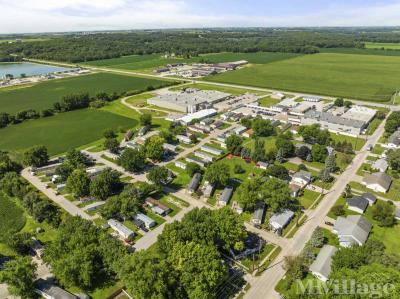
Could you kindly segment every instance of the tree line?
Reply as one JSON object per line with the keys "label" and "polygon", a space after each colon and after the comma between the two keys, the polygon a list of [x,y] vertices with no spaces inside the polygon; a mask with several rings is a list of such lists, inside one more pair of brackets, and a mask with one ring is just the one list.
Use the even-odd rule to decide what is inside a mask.
{"label": "tree line", "polygon": [[310,54],[319,52],[318,48],[352,48],[360,46],[353,36],[329,31],[321,32],[305,30],[278,30],[266,29],[252,29],[242,30],[238,29],[226,30],[217,30],[171,31],[167,30],[161,31],[139,31],[123,33],[98,33],[84,36],[72,34],[48,40],[25,43],[0,44],[0,52],[6,57],[11,54],[32,58],[76,63],[95,60],[115,58],[135,54],[140,55],[158,53],[173,53],[180,56],[191,57],[200,54],[222,52],[285,52]]}

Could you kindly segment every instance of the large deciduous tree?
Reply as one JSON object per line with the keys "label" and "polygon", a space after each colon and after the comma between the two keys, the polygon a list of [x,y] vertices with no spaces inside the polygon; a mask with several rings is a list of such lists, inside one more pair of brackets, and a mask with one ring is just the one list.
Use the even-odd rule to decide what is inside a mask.
{"label": "large deciduous tree", "polygon": [[209,182],[210,184],[218,186],[226,186],[230,177],[229,178],[230,170],[230,169],[228,165],[224,163],[218,162],[220,163],[214,163],[207,167],[206,171],[205,172],[205,180]]}
{"label": "large deciduous tree", "polygon": [[49,158],[47,150],[48,149],[44,146],[36,146],[29,149],[25,152],[24,153],[24,163],[27,165],[35,167],[40,167],[46,165],[48,162]]}

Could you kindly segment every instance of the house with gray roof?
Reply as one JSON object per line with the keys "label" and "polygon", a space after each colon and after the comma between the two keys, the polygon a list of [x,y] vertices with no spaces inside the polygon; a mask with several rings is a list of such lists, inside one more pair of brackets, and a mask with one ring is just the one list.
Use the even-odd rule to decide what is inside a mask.
{"label": "house with gray roof", "polygon": [[386,173],[380,172],[376,172],[378,173],[368,174],[363,178],[362,183],[362,184],[366,186],[366,188],[370,189],[376,192],[380,192],[385,193],[389,190],[390,187],[392,182],[392,178],[388,175]]}
{"label": "house with gray roof", "polygon": [[349,210],[362,214],[363,214],[369,205],[369,201],[363,197],[361,196],[353,196],[352,198],[348,199],[347,200],[347,205]]}
{"label": "house with gray roof", "polygon": [[369,205],[371,205],[375,204],[376,200],[377,200],[376,196],[370,193],[363,193],[361,196],[368,201]]}
{"label": "house with gray roof", "polygon": [[206,198],[210,198],[212,195],[215,189],[215,185],[211,184],[207,182],[207,183],[204,184],[203,196]]}
{"label": "house with gray roof", "polygon": [[350,247],[354,245],[362,246],[366,241],[372,228],[372,224],[368,222],[365,218],[360,215],[350,215],[345,218],[343,217],[338,217],[335,223],[333,228],[333,232],[338,235],[340,246],[345,247]]}
{"label": "house with gray roof", "polygon": [[386,171],[388,168],[388,162],[384,159],[382,158],[377,160],[371,165],[372,169],[377,170],[381,172],[386,172]]}
{"label": "house with gray roof", "polygon": [[78,297],[66,291],[58,286],[47,280],[42,279],[38,279],[36,282],[36,289],[34,290],[38,295],[42,296],[47,299],[79,299]]}
{"label": "house with gray roof", "polygon": [[291,183],[294,184],[301,186],[303,188],[308,185],[311,181],[312,180],[312,176],[311,173],[303,170],[296,172],[292,177]]}
{"label": "house with gray roof", "polygon": [[193,193],[198,189],[201,179],[201,174],[199,173],[195,173],[192,178],[192,179],[189,184],[187,189],[189,193]]}
{"label": "house with gray roof", "polygon": [[329,245],[324,245],[320,251],[317,257],[311,265],[309,269],[314,276],[324,282],[326,282],[329,278],[329,276],[331,272],[331,268],[332,258],[335,254],[337,252],[337,248],[333,246]]}
{"label": "house with gray roof", "polygon": [[396,149],[400,147],[400,129],[396,129],[398,130],[396,131],[389,137],[387,142],[386,145],[387,148]]}
{"label": "house with gray roof", "polygon": [[156,223],[153,219],[146,215],[142,213],[138,213],[134,218],[134,219],[142,221],[147,229],[149,229],[155,226],[156,224]]}
{"label": "house with gray roof", "polygon": [[251,221],[252,221],[253,225],[257,227],[261,225],[262,223],[263,218],[265,210],[265,203],[263,202],[258,202],[256,205],[255,210],[253,214],[253,217]]}
{"label": "house with gray roof", "polygon": [[127,227],[118,221],[114,219],[109,219],[108,222],[107,222],[110,227],[119,234],[122,238],[127,239],[131,238],[135,236],[135,233]]}
{"label": "house with gray roof", "polygon": [[294,212],[288,209],[286,209],[279,212],[275,213],[270,217],[269,224],[272,230],[275,232],[281,233],[284,228],[288,225],[293,218],[294,216]]}
{"label": "house with gray roof", "polygon": [[219,202],[218,202],[220,206],[226,206],[228,203],[233,193],[233,187],[229,186],[227,186],[223,191],[221,195],[220,194]]}
{"label": "house with gray roof", "polygon": [[202,151],[210,153],[214,155],[217,155],[218,156],[223,154],[223,151],[219,149],[209,146],[205,145],[204,144],[201,148]]}

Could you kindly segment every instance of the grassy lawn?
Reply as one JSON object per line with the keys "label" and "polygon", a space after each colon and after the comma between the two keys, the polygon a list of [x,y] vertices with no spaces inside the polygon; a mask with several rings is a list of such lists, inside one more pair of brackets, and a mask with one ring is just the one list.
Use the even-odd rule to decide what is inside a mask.
{"label": "grassy lawn", "polygon": [[264,98],[259,99],[259,102],[260,106],[265,107],[270,107],[275,105],[281,101],[278,99],[274,99],[268,96],[266,97],[262,97]]}
{"label": "grassy lawn", "polygon": [[213,90],[228,93],[234,95],[240,95],[249,92],[256,94],[261,94],[261,92],[259,91],[248,89],[237,88],[233,87],[219,86],[211,84],[196,83],[183,86],[179,86],[170,88],[170,90],[175,91],[177,91],[188,88],[193,88],[203,90]]}
{"label": "grassy lawn", "polygon": [[172,210],[168,215],[168,216],[173,217],[182,210],[181,209],[178,205],[180,203],[177,198],[168,194],[161,193],[154,196],[153,195],[154,198],[159,200],[160,202],[161,203],[168,207]]}
{"label": "grassy lawn", "polygon": [[[270,136],[268,137],[259,137],[258,140],[260,140],[264,141],[265,145],[265,150],[268,151],[272,150],[276,150],[275,141],[276,143],[276,136]],[[254,150],[255,140],[253,139],[248,139],[244,141],[244,146],[251,149],[252,150]]]}
{"label": "grassy lawn", "polygon": [[397,78],[398,76],[398,68],[397,66],[400,62],[400,57],[392,56],[359,55],[327,53],[321,53],[313,55],[307,55],[279,61],[267,64],[259,64],[241,69],[234,72],[228,72],[207,78],[207,80],[219,82],[233,83],[245,85],[294,91],[359,99],[381,102],[387,102],[398,86]]}
{"label": "grassy lawn", "polygon": [[317,200],[320,195],[320,193],[306,189],[305,188],[304,193],[301,197],[299,197],[300,204],[306,209],[307,209]]}
{"label": "grassy lawn", "polygon": [[105,129],[117,129],[121,128],[126,129],[137,126],[137,121],[129,118],[104,111],[88,109],[84,109],[60,114],[51,117],[28,121],[20,124],[7,127],[0,130],[0,148],[4,150],[15,151],[20,151],[35,145],[43,145],[47,146],[50,154],[53,155],[62,153],[72,148],[75,148],[95,141],[102,138],[102,134]]}
{"label": "grassy lawn", "polygon": [[90,96],[94,96],[99,92],[104,91],[109,93],[116,92],[120,93],[125,91],[144,90],[149,86],[160,87],[169,83],[165,81],[105,73],[95,74],[50,81],[37,84],[30,87],[12,90],[0,91],[0,112],[5,112],[13,114],[21,110],[32,109],[39,111],[48,108],[52,108],[54,103],[60,101],[63,96],[77,93],[88,92]]}
{"label": "grassy lawn", "polygon": [[380,43],[370,42],[366,42],[365,45],[366,48],[369,49],[391,49],[400,50],[400,43]]}
{"label": "grassy lawn", "polygon": [[256,276],[258,276],[262,274],[271,264],[280,253],[282,249],[281,247],[277,246],[275,246],[275,248],[269,257],[259,268],[256,274]]}
{"label": "grassy lawn", "polygon": [[0,235],[0,241],[4,239],[7,235],[12,234],[18,232],[25,226],[26,220],[24,214],[24,210],[17,205],[14,201],[0,191],[0,228],[1,226]]}
{"label": "grassy lawn", "polygon": [[381,155],[386,149],[380,145],[378,144],[374,146],[372,152],[373,153],[379,155]]}
{"label": "grassy lawn", "polygon": [[369,125],[367,129],[367,135],[372,135],[376,130],[382,122],[384,120],[377,119],[379,118],[374,118],[370,124]]}
{"label": "grassy lawn", "polygon": [[185,170],[182,169],[175,166],[174,162],[173,162],[166,164],[166,167],[172,171],[177,175],[173,182],[172,183],[173,187],[177,188],[178,189],[182,188],[186,188],[189,183],[191,179],[191,177],[187,174]]}
{"label": "grassy lawn", "polygon": [[342,142],[344,141],[349,142],[352,144],[353,148],[353,150],[357,151],[361,149],[365,144],[366,143],[365,139],[342,135],[336,134],[331,133],[330,135],[333,141],[334,140],[336,142]]}
{"label": "grassy lawn", "polygon": [[155,94],[151,93],[142,93],[144,94],[135,95],[127,99],[127,102],[137,107],[143,107],[148,106],[147,103],[147,99],[151,98],[155,96]]}
{"label": "grassy lawn", "polygon": [[345,154],[340,152],[336,152],[336,161],[337,165],[342,171],[346,169],[348,166],[350,164],[343,160],[344,156],[350,156],[352,161],[354,157],[354,155]]}
{"label": "grassy lawn", "polygon": [[251,272],[258,266],[260,266],[260,264],[264,259],[275,247],[275,245],[267,243],[263,248],[259,254],[258,253],[254,255],[254,259],[253,261],[253,256],[250,256],[240,261],[242,265],[243,265]]}
{"label": "grassy lawn", "polygon": [[[242,181],[245,181],[249,176],[252,173],[256,174],[261,173],[262,170],[256,167],[254,163],[248,163],[244,160],[240,158],[236,157],[232,157],[232,158],[227,157],[223,159],[218,163],[223,163],[228,165],[230,169],[230,178],[233,179],[238,179]],[[234,170],[235,165],[240,165],[244,171],[244,173],[238,174],[235,173]]]}
{"label": "grassy lawn", "polygon": [[296,214],[296,215],[292,220],[287,227],[285,227],[281,235],[287,238],[292,238],[300,227],[307,219],[307,215],[303,217],[303,213],[299,213],[301,214]]}

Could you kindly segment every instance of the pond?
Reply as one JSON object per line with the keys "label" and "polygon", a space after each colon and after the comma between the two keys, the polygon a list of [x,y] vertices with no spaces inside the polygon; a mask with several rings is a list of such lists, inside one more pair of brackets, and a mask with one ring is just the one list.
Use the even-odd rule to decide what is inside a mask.
{"label": "pond", "polygon": [[61,72],[66,71],[71,69],[67,68],[55,66],[42,64],[40,64],[23,62],[21,63],[0,63],[0,79],[4,78],[5,74],[11,74],[16,78],[21,76],[21,74],[25,74],[27,76],[39,75],[43,75],[56,72]]}

